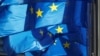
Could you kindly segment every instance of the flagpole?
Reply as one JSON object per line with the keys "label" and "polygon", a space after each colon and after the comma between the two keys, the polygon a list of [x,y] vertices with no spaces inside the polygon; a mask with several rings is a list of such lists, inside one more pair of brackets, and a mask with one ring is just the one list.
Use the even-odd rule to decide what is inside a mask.
{"label": "flagpole", "polygon": [[93,26],[92,31],[93,31],[91,44],[92,44],[92,50],[91,55],[93,56],[97,56],[98,52],[97,53],[98,49],[97,46],[98,48],[98,40],[97,42],[98,38],[98,32],[97,28],[98,30],[98,25],[97,12],[97,0],[93,0],[92,5],[93,3],[92,8],[92,20],[93,18],[92,23],[92,28]]}
{"label": "flagpole", "polygon": [[100,56],[100,0],[98,0],[98,56]]}

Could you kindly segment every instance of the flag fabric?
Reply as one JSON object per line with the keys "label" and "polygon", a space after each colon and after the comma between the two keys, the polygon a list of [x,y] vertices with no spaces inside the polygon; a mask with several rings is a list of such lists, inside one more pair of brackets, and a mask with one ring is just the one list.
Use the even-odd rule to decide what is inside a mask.
{"label": "flag fabric", "polygon": [[[87,13],[87,8],[86,10],[88,1],[82,1],[84,0],[80,1],[71,1],[73,0],[69,1],[69,3],[66,8],[67,10],[64,11],[67,13],[64,13],[63,23],[66,24],[67,24],[68,33],[64,35],[67,35],[70,40],[72,41],[76,41],[84,45],[87,45],[88,37],[88,33],[87,35],[88,31],[88,20],[87,22],[88,18]],[[83,34],[83,32],[84,32],[84,33]]]}
{"label": "flag fabric", "polygon": [[25,56],[33,56],[32,53],[28,52],[27,53],[26,51]]}
{"label": "flag fabric", "polygon": [[67,56],[67,54],[63,47],[63,46],[59,38],[58,37],[50,47],[43,51],[37,51],[33,52],[35,51],[31,52],[26,52],[25,55],[28,56],[28,55],[33,56],[37,55],[38,56]]}
{"label": "flag fabric", "polygon": [[[27,5],[26,4],[24,5],[12,5],[4,7],[3,8],[0,14],[0,36],[5,36],[10,34],[19,32],[24,31],[25,17],[26,17]],[[24,10],[23,11],[23,9],[24,9]],[[22,14],[22,12],[23,12],[23,13]]]}
{"label": "flag fabric", "polygon": [[67,56],[67,53],[66,53],[60,40],[59,39],[58,37],[56,40],[55,38],[55,42],[49,47],[47,51],[43,56]]}
{"label": "flag fabric", "polygon": [[66,51],[67,55],[68,56],[87,56],[88,55],[87,50],[87,46],[84,45],[77,42],[71,41],[67,39],[63,38],[60,38],[60,42],[61,41],[65,51]]}
{"label": "flag fabric", "polygon": [[[2,6],[9,5],[13,5],[18,4],[16,5],[20,4],[27,3],[40,2],[58,2],[56,1],[61,2],[66,2],[66,0],[41,0],[43,1],[39,0],[33,0],[35,1],[31,0],[9,0],[11,1],[7,0],[0,0],[1,7]],[[84,1],[93,2],[91,0],[74,0],[76,1]],[[72,1],[73,1],[73,0],[72,0]]]}
{"label": "flag fabric", "polygon": [[9,0],[11,1],[7,0],[1,0],[0,2],[0,6],[13,5],[26,4],[28,4],[36,2],[57,2],[55,1],[61,2],[65,2],[67,0],[41,0],[43,1],[39,0],[33,0],[35,1],[31,0]]}
{"label": "flag fabric", "polygon": [[67,25],[65,24],[57,24],[59,25],[50,26],[48,27],[48,31],[49,31],[55,35],[57,34],[61,34],[68,33]]}
{"label": "flag fabric", "polygon": [[1,4],[1,6],[9,5],[20,4],[24,3],[24,0],[9,0],[11,1],[7,0],[4,0]]}
{"label": "flag fabric", "polygon": [[[70,0],[51,0],[47,2],[46,1],[48,0],[44,0],[41,2],[37,2],[34,0],[34,4],[33,1],[29,0],[15,0],[7,1],[9,0],[5,0],[0,4],[2,5],[0,8],[0,35],[2,39],[3,37],[4,45],[4,49],[8,56],[16,56],[16,54],[21,53],[25,53],[25,56],[88,56],[88,42],[89,38],[87,32],[88,34],[88,22],[87,9],[87,4],[90,0]],[[20,4],[23,3],[26,2],[26,4]],[[22,2],[19,2],[20,1]],[[52,2],[53,1],[55,2]],[[4,5],[6,6],[3,6]]]}
{"label": "flag fabric", "polygon": [[[40,28],[38,29],[32,30],[23,32],[16,34],[11,35],[3,38],[4,40],[4,47],[5,51],[11,56],[14,52],[15,54],[18,53],[22,53],[30,51],[42,50],[46,50],[44,49],[48,47],[55,41],[51,38],[53,38],[53,35],[49,32],[47,32],[45,28]],[[45,32],[44,30],[45,29]]]}
{"label": "flag fabric", "polygon": [[[63,17],[65,6],[65,2],[54,2],[56,3],[48,2],[44,3],[40,2],[42,3],[37,3],[36,6],[36,26],[35,27],[37,28],[46,26],[58,24],[62,23]],[[41,7],[41,5],[42,5],[42,6]],[[59,15],[60,15],[60,16],[59,17]],[[52,18],[51,19],[51,17],[52,17]],[[57,20],[57,18],[58,18],[58,19]],[[46,23],[45,24],[45,22],[46,22]]]}
{"label": "flag fabric", "polygon": [[[16,52],[10,47],[10,43],[8,42],[10,42],[8,37],[4,38],[3,39],[3,44],[4,52],[6,52],[7,56],[16,56]],[[5,41],[6,41],[6,42],[5,43]]]}
{"label": "flag fabric", "polygon": [[[68,39],[70,39],[71,41],[76,41],[79,42],[80,44],[87,45],[88,36],[87,36],[87,29],[83,27],[77,27],[77,28],[75,27],[75,28],[73,28],[73,30],[76,30],[72,32],[69,32],[70,33],[64,34],[64,36],[68,36]],[[76,29],[75,29],[76,28]],[[66,37],[65,38],[66,38]]]}
{"label": "flag fabric", "polygon": [[[14,52],[15,54],[18,53],[23,53],[30,50],[40,50],[38,49],[42,50],[43,48],[39,42],[34,38],[34,35],[33,37],[31,31],[26,31],[28,32],[23,32],[18,34],[12,35],[8,37],[5,37],[4,40],[4,46],[5,50],[7,53],[8,54],[11,56],[13,55]],[[19,36],[20,36],[20,37],[19,38]]]}

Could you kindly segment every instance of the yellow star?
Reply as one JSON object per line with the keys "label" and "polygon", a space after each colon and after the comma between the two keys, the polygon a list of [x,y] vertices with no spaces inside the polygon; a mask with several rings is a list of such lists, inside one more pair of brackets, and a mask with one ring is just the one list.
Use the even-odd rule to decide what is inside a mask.
{"label": "yellow star", "polygon": [[40,33],[43,37],[43,32],[40,28]]}
{"label": "yellow star", "polygon": [[51,6],[49,6],[52,12],[53,11],[57,11],[57,7],[59,7],[53,3]]}
{"label": "yellow star", "polygon": [[37,17],[42,17],[43,10],[42,12],[39,8],[37,12],[36,11]]}
{"label": "yellow star", "polygon": [[33,13],[33,7],[31,5],[30,11],[32,15]]}
{"label": "yellow star", "polygon": [[51,38],[52,36],[52,34],[48,32],[48,34]]}
{"label": "yellow star", "polygon": [[64,33],[62,32],[63,28],[62,29],[59,25],[57,29],[56,28],[57,33]]}
{"label": "yellow star", "polygon": [[65,48],[69,48],[70,45],[67,41],[64,45]]}

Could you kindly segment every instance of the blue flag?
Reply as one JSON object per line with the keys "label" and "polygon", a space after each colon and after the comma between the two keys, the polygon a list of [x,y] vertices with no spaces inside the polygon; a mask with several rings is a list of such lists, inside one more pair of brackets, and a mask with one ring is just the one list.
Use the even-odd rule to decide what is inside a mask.
{"label": "blue flag", "polygon": [[[36,19],[35,17],[36,21],[36,26],[35,27],[37,28],[46,26],[58,24],[62,23],[63,17],[65,6],[65,2],[54,2],[56,3],[48,2],[43,3],[41,2],[40,4],[40,2],[36,4],[36,13],[35,11],[36,15]],[[60,15],[60,16],[59,17],[59,15]]]}
{"label": "blue flag", "polygon": [[[87,36],[88,28],[88,23],[87,18],[88,20],[87,11],[87,2],[90,0],[71,0],[67,2],[56,2],[59,1],[66,1],[64,0],[55,0],[56,1],[54,2],[44,2],[47,1],[54,1],[54,0],[44,0],[41,2],[35,3],[31,2],[31,0],[28,1],[28,4],[17,5],[23,3],[23,2],[27,2],[26,0],[22,1],[23,0],[13,0],[9,1],[5,0],[3,4],[2,2],[2,5],[8,5],[6,6],[2,6],[0,10],[0,36],[8,36],[3,38],[4,42],[4,48],[6,53],[10,56],[16,56],[16,53],[25,53],[26,56],[51,56],[55,55],[56,56],[60,55],[67,56],[87,56],[88,48],[87,50],[88,44],[87,45],[88,39],[88,34]],[[17,2],[20,1],[22,2]],[[23,31],[25,32],[22,32]]]}
{"label": "blue flag", "polygon": [[20,32],[24,30],[25,21],[27,8],[27,7],[26,3],[25,5],[12,5],[5,7],[7,8],[2,9],[2,12],[0,14],[0,36],[4,36],[14,33]]}

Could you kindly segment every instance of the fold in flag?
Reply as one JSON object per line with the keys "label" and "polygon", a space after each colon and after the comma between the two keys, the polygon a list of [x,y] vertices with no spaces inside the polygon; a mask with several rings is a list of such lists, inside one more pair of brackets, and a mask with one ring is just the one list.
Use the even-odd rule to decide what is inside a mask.
{"label": "fold in flag", "polygon": [[[54,41],[52,38],[53,38],[53,35],[51,33],[47,32],[44,32],[47,30],[43,31],[42,27],[41,29],[37,29],[33,31],[34,30],[30,31],[32,30],[23,32],[16,34],[10,35],[7,37],[2,38],[4,39],[4,47],[6,52],[10,55],[11,55],[15,52],[16,53],[22,53],[30,51],[43,50],[51,45]],[[38,38],[39,35],[40,38]],[[11,50],[13,51],[10,51]]]}
{"label": "fold in flag", "polygon": [[[87,13],[87,8],[86,10],[87,6],[87,1],[74,1],[76,2],[74,12],[75,10],[74,15],[74,19],[73,17],[74,23],[76,26],[88,27],[88,17],[89,15]],[[72,13],[73,13],[73,12],[72,11]],[[88,16],[87,17],[87,15],[88,15]],[[76,21],[76,19],[77,19],[77,20]]]}
{"label": "fold in flag", "polygon": [[26,4],[22,5],[12,5],[8,6],[1,10],[3,11],[0,13],[0,36],[5,36],[10,34],[19,32],[24,31],[25,20],[26,16],[27,6]]}
{"label": "fold in flag", "polygon": [[47,51],[43,56],[67,56],[67,54],[63,47],[63,46],[59,38],[57,38],[53,44],[49,47]]}
{"label": "fold in flag", "polygon": [[[69,2],[68,0],[68,5],[66,7],[65,13],[64,14],[63,23],[67,23],[67,25],[72,25],[77,26],[75,27],[79,26],[82,27],[86,27],[87,29],[88,25],[88,18],[90,17],[87,17],[91,15],[86,13],[88,13],[88,10],[86,9],[88,5],[88,1],[86,0],[87,1],[83,0],[85,1],[81,0],[83,1],[79,0],[81,1],[77,0],[70,0]],[[69,27],[70,26],[68,26],[68,27]]]}
{"label": "fold in flag", "polygon": [[47,27],[42,27],[44,28],[39,28],[32,30],[32,33],[36,39],[40,42],[41,45],[47,47],[53,43],[54,41],[53,37],[54,39],[54,35],[47,30]]}
{"label": "fold in flag", "polygon": [[35,56],[33,54],[29,52],[25,52],[25,56]]}
{"label": "fold in flag", "polygon": [[[33,51],[37,50],[41,50],[45,48],[42,46],[41,45],[39,42],[39,41],[36,40],[34,36],[33,36],[31,31],[27,31],[25,32],[24,32],[12,35],[9,36],[4,38],[4,47],[7,53],[10,54],[14,54],[9,52],[11,52],[11,51],[7,49],[10,49],[16,52],[17,53],[23,53],[27,51],[33,50]],[[8,42],[7,43],[7,41],[8,41]]]}
{"label": "fold in flag", "polygon": [[[36,8],[35,7],[36,13],[35,11],[36,15],[36,19],[35,17],[36,21],[36,25],[35,28],[43,27],[46,26],[58,24],[62,23],[63,17],[65,7],[65,3],[67,2],[53,2],[55,3],[49,2],[43,2],[45,3],[40,2],[35,4],[37,5],[35,6]],[[42,6],[41,7],[41,5],[42,5]]]}
{"label": "fold in flag", "polygon": [[62,44],[67,54],[67,56],[87,56],[88,52],[87,51],[87,46],[80,44],[81,43],[71,41],[64,38],[60,38]]}
{"label": "fold in flag", "polygon": [[63,46],[59,38],[58,37],[55,41],[50,47],[43,51],[39,51],[27,52],[26,51],[25,56],[29,56],[27,55],[33,56],[37,55],[38,56],[66,56],[67,54],[63,47]]}
{"label": "fold in flag", "polygon": [[49,30],[52,34],[56,35],[54,34],[61,34],[68,33],[67,25],[65,24],[60,24],[56,25],[50,26],[48,28],[48,32]]}
{"label": "fold in flag", "polygon": [[[88,36],[87,36],[87,33],[88,32],[87,29],[83,27],[75,27],[74,29],[72,29],[73,30],[73,32],[69,32],[65,35],[68,36],[68,39],[72,41],[77,41],[79,43],[87,46]],[[75,29],[75,28],[77,28]],[[69,31],[71,30],[71,29]],[[74,30],[76,30],[74,31]]]}
{"label": "fold in flag", "polygon": [[[2,1],[1,6],[5,6],[5,5],[16,5],[16,4],[19,5],[19,4],[23,4],[25,1],[24,0],[11,0],[9,1],[9,0],[4,0],[4,1]],[[26,1],[28,1],[26,0]]]}

